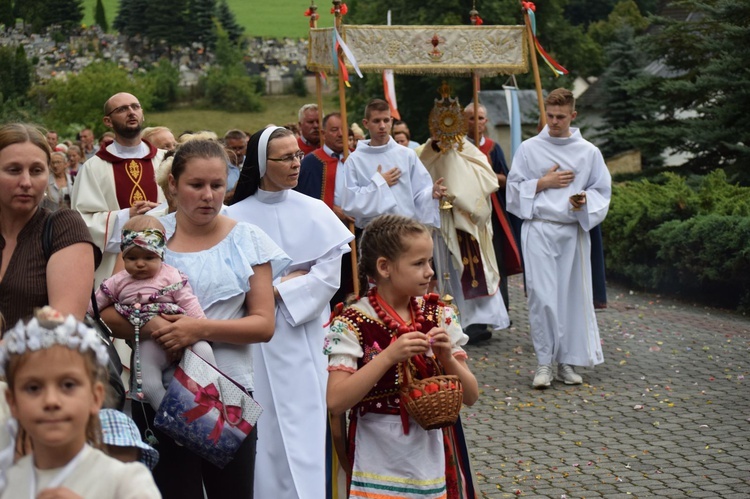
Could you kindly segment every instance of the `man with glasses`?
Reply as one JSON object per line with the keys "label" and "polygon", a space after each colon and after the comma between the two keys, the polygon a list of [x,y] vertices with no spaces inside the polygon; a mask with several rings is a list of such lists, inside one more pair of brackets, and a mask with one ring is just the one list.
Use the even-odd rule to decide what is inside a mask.
{"label": "man with glasses", "polygon": [[86,222],[92,237],[103,253],[102,262],[96,273],[97,284],[112,274],[119,251],[121,226],[132,216],[145,213],[164,201],[164,196],[155,179],[155,173],[165,154],[140,137],[144,120],[143,110],[137,98],[130,93],[117,93],[105,101],[103,122],[115,135],[114,141],[105,148],[100,148],[93,157],[85,162],[78,173],[71,197],[72,208],[80,212]]}

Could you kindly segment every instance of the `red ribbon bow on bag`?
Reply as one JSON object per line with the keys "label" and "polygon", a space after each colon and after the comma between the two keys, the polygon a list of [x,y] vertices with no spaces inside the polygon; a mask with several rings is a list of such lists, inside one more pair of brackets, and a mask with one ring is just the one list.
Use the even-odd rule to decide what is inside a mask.
{"label": "red ribbon bow on bag", "polygon": [[237,426],[242,420],[242,408],[238,406],[224,405],[220,398],[220,394],[217,388],[214,384],[210,384],[205,387],[199,387],[195,395],[195,402],[199,405],[183,413],[187,423],[192,422],[208,413],[212,408],[216,408],[219,412],[216,423],[208,438],[216,445],[221,437],[226,418],[231,426]]}

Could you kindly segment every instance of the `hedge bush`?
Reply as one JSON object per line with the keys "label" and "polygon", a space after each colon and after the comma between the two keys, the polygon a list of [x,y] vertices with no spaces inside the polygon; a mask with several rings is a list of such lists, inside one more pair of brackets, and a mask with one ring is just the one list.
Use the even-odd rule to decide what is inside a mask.
{"label": "hedge bush", "polygon": [[750,217],[745,216],[709,214],[697,216],[689,220],[666,222],[653,231],[653,239],[659,242],[659,249],[657,253],[657,266],[666,270],[658,287],[693,295],[705,295],[709,301],[735,307],[739,305],[750,305]]}
{"label": "hedge bush", "polygon": [[664,174],[664,183],[645,180],[628,182],[614,185],[610,211],[604,223],[604,232],[608,274],[621,278],[634,285],[647,289],[683,293],[730,307],[750,307],[750,188],[728,183],[724,171],[717,170],[702,177],[687,179],[670,173]]}

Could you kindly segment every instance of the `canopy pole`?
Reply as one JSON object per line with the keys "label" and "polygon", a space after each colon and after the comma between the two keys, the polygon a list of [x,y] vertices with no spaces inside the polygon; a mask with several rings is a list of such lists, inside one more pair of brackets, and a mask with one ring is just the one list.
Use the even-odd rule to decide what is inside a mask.
{"label": "canopy pole", "polygon": [[[478,117],[479,111],[479,96],[478,96],[480,85],[480,76],[474,71],[472,71],[472,84],[473,96],[472,100],[473,104],[473,113],[474,119],[473,134],[476,147],[479,148],[481,139],[479,132],[479,121]],[[470,15],[470,21],[473,26],[481,25],[483,22],[476,8],[476,2],[473,2],[469,15]]]}
{"label": "canopy pole", "polygon": [[[345,83],[340,71],[339,70],[338,83],[340,112],[341,116],[342,127],[345,127],[344,140],[343,161],[345,162],[349,155],[348,138],[348,123],[346,106]],[[358,261],[356,239],[353,239],[350,244],[351,250],[352,279],[353,283],[353,291],[355,296],[360,296],[359,280],[358,275]],[[335,28],[341,36],[342,15],[341,8],[342,0],[332,0],[335,18]],[[338,58],[343,61],[343,51],[339,46],[338,53]],[[349,230],[355,235],[355,228],[353,223],[349,223]]]}
{"label": "canopy pole", "polygon": [[[319,117],[318,119],[319,123],[319,130],[322,129],[323,108],[322,91],[322,83],[320,71],[316,71],[315,74],[316,94]],[[311,4],[309,8],[310,16],[310,20],[309,25],[311,29],[317,28],[317,21],[320,15],[316,12],[318,7],[314,4],[314,0],[311,0]],[[324,139],[322,134],[319,135],[319,147],[323,147],[324,143]]]}
{"label": "canopy pole", "polygon": [[546,126],[546,116],[538,63],[536,55],[536,48],[534,42],[534,37],[529,16],[527,11],[523,8],[523,12],[526,29],[529,48],[529,53],[531,60],[537,95],[540,116],[539,117],[539,121],[540,129]]}

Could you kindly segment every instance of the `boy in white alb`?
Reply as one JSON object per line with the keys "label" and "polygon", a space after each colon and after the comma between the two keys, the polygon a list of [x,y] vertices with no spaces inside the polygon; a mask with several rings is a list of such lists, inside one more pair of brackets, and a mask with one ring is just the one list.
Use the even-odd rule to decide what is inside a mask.
{"label": "boy in white alb", "polygon": [[611,193],[611,177],[600,151],[581,136],[579,129],[570,127],[571,121],[576,117],[575,100],[571,92],[565,89],[556,89],[545,99],[547,125],[537,136],[523,142],[515,154],[506,185],[507,210],[523,220],[522,239],[531,334],[539,365],[533,383],[533,388],[547,388],[552,382],[552,362],[558,362],[558,378],[567,384],[582,384],[582,379],[572,366],[593,366],[604,362],[593,305],[589,231],[604,220],[608,210]]}
{"label": "boy in white alb", "polygon": [[414,219],[428,226],[439,227],[440,223],[438,200],[445,192],[442,178],[433,183],[431,177],[413,150],[395,143],[390,134],[392,122],[389,104],[382,99],[374,99],[366,106],[363,124],[370,134],[370,140],[360,140],[357,144],[357,148],[348,158],[344,167],[345,176],[344,191],[340,197],[344,213],[355,218],[355,226],[361,230],[375,217],[386,214],[397,214]]}

